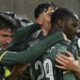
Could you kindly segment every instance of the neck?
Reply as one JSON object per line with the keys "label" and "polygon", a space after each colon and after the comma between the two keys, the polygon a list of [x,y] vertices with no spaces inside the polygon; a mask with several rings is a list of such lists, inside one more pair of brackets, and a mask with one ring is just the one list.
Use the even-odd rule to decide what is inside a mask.
{"label": "neck", "polygon": [[43,28],[42,27],[42,32],[43,36],[47,36],[49,33],[49,31]]}
{"label": "neck", "polygon": [[55,33],[61,31],[58,27],[58,25],[53,25],[52,28],[51,33]]}
{"label": "neck", "polygon": [[72,41],[68,39],[65,33],[63,33],[63,34],[65,41],[71,42]]}
{"label": "neck", "polygon": [[58,29],[58,25],[53,25],[52,28],[53,26],[51,34],[52,33],[53,34],[60,31],[62,32],[65,39],[65,40],[70,42],[70,41],[67,37],[65,33],[59,28]]}

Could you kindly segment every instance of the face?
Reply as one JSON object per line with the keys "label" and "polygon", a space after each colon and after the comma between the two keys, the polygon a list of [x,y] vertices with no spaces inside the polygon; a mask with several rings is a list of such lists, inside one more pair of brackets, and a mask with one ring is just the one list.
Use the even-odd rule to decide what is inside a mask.
{"label": "face", "polygon": [[11,29],[1,29],[0,32],[0,48],[5,49],[3,48],[7,48],[9,43],[12,41],[12,37],[13,33],[12,33]]}
{"label": "face", "polygon": [[37,23],[41,25],[41,28],[43,28],[47,31],[50,31],[51,29],[51,16],[54,11],[52,7],[49,7],[47,11],[46,10],[46,9],[43,11],[37,19]]}
{"label": "face", "polygon": [[72,39],[73,39],[76,34],[78,21],[74,19],[70,18],[64,22],[64,25],[63,30],[67,37],[67,38],[71,40]]}

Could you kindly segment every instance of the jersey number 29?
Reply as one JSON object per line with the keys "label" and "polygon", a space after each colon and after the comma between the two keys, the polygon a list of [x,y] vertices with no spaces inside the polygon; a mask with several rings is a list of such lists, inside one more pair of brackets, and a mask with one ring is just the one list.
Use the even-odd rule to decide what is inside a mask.
{"label": "jersey number 29", "polygon": [[[37,80],[42,80],[44,77],[45,75],[45,77],[51,79],[49,80],[54,80],[53,72],[52,63],[49,59],[47,59],[42,63],[41,61],[37,61],[35,64],[35,70],[41,69],[41,73],[38,77]],[[39,67],[40,67],[40,68],[39,69]]]}

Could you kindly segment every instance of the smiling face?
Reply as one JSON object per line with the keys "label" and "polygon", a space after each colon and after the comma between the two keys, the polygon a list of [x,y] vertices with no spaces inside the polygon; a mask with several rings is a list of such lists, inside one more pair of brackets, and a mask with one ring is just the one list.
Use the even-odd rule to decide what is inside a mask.
{"label": "smiling face", "polygon": [[9,43],[12,41],[12,37],[13,33],[10,29],[1,29],[0,32],[0,48],[5,49],[3,48],[7,48]]}

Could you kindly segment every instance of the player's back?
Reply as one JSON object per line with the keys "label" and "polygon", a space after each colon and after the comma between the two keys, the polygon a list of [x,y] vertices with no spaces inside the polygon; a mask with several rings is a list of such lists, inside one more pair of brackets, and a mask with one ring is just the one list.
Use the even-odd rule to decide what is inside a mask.
{"label": "player's back", "polygon": [[[41,56],[38,58],[33,62],[32,63],[32,73],[34,78],[31,79],[36,80],[63,80],[63,72],[62,70],[55,67],[56,62],[55,59],[55,58],[58,53],[58,52],[62,52],[62,53],[67,50],[67,48],[69,44],[70,43],[68,43],[64,41],[61,41],[57,43],[49,49],[47,50],[43,56]],[[72,80],[74,77],[74,80],[75,80],[75,78],[73,75]],[[64,78],[66,80],[65,77]]]}

